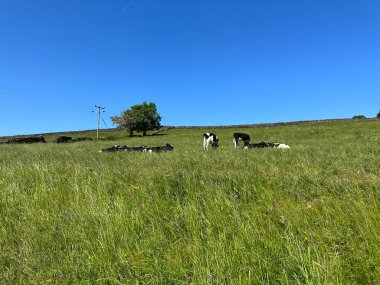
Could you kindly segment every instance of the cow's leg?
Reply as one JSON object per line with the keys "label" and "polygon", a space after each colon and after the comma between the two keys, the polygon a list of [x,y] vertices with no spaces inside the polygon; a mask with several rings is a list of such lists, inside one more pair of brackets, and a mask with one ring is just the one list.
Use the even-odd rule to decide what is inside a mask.
{"label": "cow's leg", "polygon": [[234,137],[233,141],[235,149],[237,148],[237,142],[235,138]]}

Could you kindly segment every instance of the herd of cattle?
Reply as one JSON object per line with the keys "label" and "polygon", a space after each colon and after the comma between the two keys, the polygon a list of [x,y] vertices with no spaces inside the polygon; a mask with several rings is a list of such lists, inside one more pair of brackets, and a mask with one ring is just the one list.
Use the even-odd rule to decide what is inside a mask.
{"label": "herd of cattle", "polygon": [[[250,144],[250,135],[243,133],[233,133],[233,139],[234,147],[237,148],[239,141],[243,141],[244,145],[244,149],[261,148],[270,148],[289,149],[290,147],[289,145],[280,143],[274,143],[263,141],[258,143]],[[143,145],[136,147],[130,147],[126,145],[122,146],[116,145],[112,147],[100,150],[99,152],[108,152],[127,151],[150,152],[148,153],[158,152],[171,151],[175,148],[170,144],[166,144],[165,146],[149,147]],[[212,133],[203,133],[203,147],[206,151],[211,143],[212,148],[217,148],[219,145],[219,140],[218,136]]]}
{"label": "herd of cattle", "polygon": [[[233,139],[234,147],[237,148],[239,141],[243,141],[244,147],[244,149],[259,148],[266,148],[266,147],[270,148],[289,149],[290,147],[289,145],[280,143],[273,143],[265,141],[260,142],[258,143],[250,144],[250,137],[248,134],[242,133],[234,133],[233,135]],[[203,147],[207,150],[210,143],[213,147],[218,147],[219,145],[219,137],[212,133],[204,133]]]}
{"label": "herd of cattle", "polygon": [[111,152],[122,151],[126,151],[133,152],[131,151],[144,152],[150,152],[148,153],[157,152],[170,151],[174,150],[174,147],[172,145],[168,144],[164,145],[166,146],[149,147],[142,145],[143,146],[134,147],[130,147],[126,145],[122,146],[115,145],[115,146],[108,148],[100,150],[99,152]]}
{"label": "herd of cattle", "polygon": [[[242,140],[244,149],[261,148],[272,148],[287,149],[291,147],[287,144],[279,143],[274,143],[263,141],[256,143],[250,144],[250,135],[243,133],[233,133],[233,143],[235,148],[237,148],[240,140],[241,142]],[[158,152],[171,151],[175,149],[171,144],[167,144],[163,146],[150,147],[142,145],[143,146],[131,147],[126,145],[122,146],[116,145],[109,148],[103,149],[98,152],[111,152],[126,151],[149,152],[149,153]],[[2,143],[7,144],[17,143],[19,144],[24,143],[28,143],[47,142],[43,136],[34,136],[32,137],[20,137],[12,138]],[[212,133],[203,133],[203,147],[206,151],[210,144],[213,148],[217,148],[219,145],[219,140],[218,136]],[[72,137],[66,136],[60,136],[54,141],[57,143],[69,143],[81,141],[92,140],[91,138],[87,137],[81,137],[73,139]]]}

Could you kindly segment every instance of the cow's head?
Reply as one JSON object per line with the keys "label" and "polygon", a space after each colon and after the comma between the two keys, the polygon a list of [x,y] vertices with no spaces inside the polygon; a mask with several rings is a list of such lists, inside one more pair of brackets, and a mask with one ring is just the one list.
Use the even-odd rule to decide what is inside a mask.
{"label": "cow's head", "polygon": [[170,144],[167,143],[166,146],[166,150],[174,150],[174,147]]}

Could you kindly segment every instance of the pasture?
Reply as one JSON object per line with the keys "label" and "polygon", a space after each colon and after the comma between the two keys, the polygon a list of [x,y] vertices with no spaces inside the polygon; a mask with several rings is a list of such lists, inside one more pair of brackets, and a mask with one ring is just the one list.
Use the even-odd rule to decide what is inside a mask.
{"label": "pasture", "polygon": [[[28,145],[0,145],[0,284],[380,284],[380,121],[345,121],[245,129],[172,129],[157,136],[127,138],[127,132],[104,133],[105,140],[62,144],[51,143],[56,136],[47,136],[48,143]],[[251,142],[270,141],[290,144],[291,149],[234,149],[232,133],[236,131],[250,134]],[[133,146],[146,145],[151,146],[173,144],[174,151],[154,154],[142,153],[98,153],[98,150],[117,144]],[[203,151],[203,133],[211,130],[220,137],[220,148]]]}

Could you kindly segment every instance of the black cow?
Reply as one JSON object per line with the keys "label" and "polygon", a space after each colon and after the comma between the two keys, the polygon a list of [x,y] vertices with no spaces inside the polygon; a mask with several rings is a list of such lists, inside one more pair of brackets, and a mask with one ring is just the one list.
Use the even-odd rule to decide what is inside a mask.
{"label": "black cow", "polygon": [[258,148],[272,147],[274,147],[270,145],[272,144],[266,141],[263,141],[259,143],[249,144],[248,144],[244,147],[245,149]]}
{"label": "black cow", "polygon": [[116,145],[112,146],[112,147],[100,150],[99,152],[109,152],[124,151],[127,147],[127,145],[123,146]]}
{"label": "black cow", "polygon": [[208,145],[211,143],[214,148],[218,147],[219,139],[215,134],[211,133],[204,133],[203,137],[204,137],[203,143],[203,147],[206,151],[208,149]]}
{"label": "black cow", "polygon": [[238,141],[240,140],[244,142],[244,146],[247,146],[249,144],[250,140],[250,136],[248,134],[242,133],[234,133],[233,136],[234,137],[233,142],[236,149],[238,145]]}
{"label": "black cow", "polygon": [[108,148],[100,150],[99,152],[109,152],[126,151],[136,151],[143,152],[146,147],[146,146],[133,147],[129,147],[126,145],[122,146],[116,145],[115,146]]}
{"label": "black cow", "polygon": [[128,147],[124,150],[127,151],[131,151],[144,152],[144,150],[148,147],[143,145],[142,146],[134,147]]}
{"label": "black cow", "polygon": [[150,152],[148,153],[159,152],[170,151],[174,150],[174,147],[170,144],[167,143],[165,146],[149,147],[145,147],[144,152]]}

